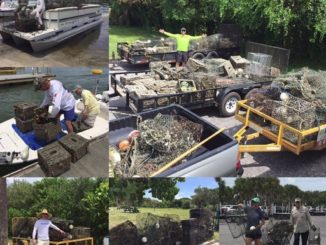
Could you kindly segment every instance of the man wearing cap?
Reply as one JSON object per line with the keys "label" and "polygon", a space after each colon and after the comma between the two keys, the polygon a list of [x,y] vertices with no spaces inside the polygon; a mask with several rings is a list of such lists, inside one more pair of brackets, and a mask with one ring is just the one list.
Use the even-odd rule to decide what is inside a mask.
{"label": "man wearing cap", "polygon": [[[63,234],[65,234],[66,233],[52,223],[49,219],[50,214],[48,212],[46,209],[43,209],[41,213],[41,219],[37,220],[34,226],[32,237],[33,239],[33,245],[49,245],[49,228],[52,228],[58,231]],[[36,233],[37,235],[37,242],[36,239]]]}
{"label": "man wearing cap", "polygon": [[294,227],[294,245],[299,245],[300,243],[300,237],[301,235],[302,245],[307,245],[308,238],[309,236],[309,231],[310,227],[314,230],[316,230],[316,228],[313,224],[309,212],[308,208],[302,205],[301,203],[301,199],[299,198],[295,198],[295,205],[292,210],[291,213],[290,220],[292,224]]}
{"label": "man wearing cap", "polygon": [[38,88],[46,93],[43,101],[40,107],[45,107],[50,105],[54,105],[50,114],[50,118],[59,118],[61,114],[63,114],[68,133],[72,133],[73,131],[72,122],[75,116],[74,110],[76,101],[73,95],[65,89],[63,85],[60,81],[56,80],[52,80],[49,78],[44,78],[41,82]]}
{"label": "man wearing cap", "polygon": [[84,122],[87,126],[92,127],[94,126],[95,121],[96,117],[100,112],[100,104],[95,97],[91,91],[84,89],[79,85],[77,85],[74,90],[74,92],[82,98],[84,106],[84,109],[81,114],[78,120]]}
{"label": "man wearing cap", "polygon": [[186,34],[186,28],[182,27],[184,28],[181,28],[181,34],[174,34],[167,32],[163,29],[160,29],[159,32],[164,34],[168,36],[176,39],[177,46],[177,50],[178,52],[177,57],[176,68],[178,68],[180,62],[183,65],[187,62],[188,58],[189,44],[191,40],[199,39],[203,37],[206,37],[206,33],[201,36],[191,36]]}
{"label": "man wearing cap", "polygon": [[265,224],[265,215],[263,211],[259,208],[260,199],[259,197],[255,197],[251,199],[251,206],[245,206],[242,204],[237,205],[241,208],[244,208],[244,210],[247,215],[247,220],[245,236],[245,241],[246,245],[251,245],[254,240],[255,244],[256,245],[261,245],[262,243],[261,237],[262,237],[261,227]]}

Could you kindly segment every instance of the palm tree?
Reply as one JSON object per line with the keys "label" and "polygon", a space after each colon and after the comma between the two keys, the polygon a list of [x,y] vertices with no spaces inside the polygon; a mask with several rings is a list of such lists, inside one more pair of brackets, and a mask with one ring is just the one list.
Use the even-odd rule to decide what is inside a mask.
{"label": "palm tree", "polygon": [[8,207],[7,192],[6,179],[4,178],[0,178],[0,217],[1,215],[0,222],[0,244],[8,244]]}

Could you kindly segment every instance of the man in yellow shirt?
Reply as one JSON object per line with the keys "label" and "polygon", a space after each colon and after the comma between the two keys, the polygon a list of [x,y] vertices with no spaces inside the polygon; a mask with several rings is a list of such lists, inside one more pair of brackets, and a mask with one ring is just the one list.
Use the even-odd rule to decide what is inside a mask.
{"label": "man in yellow shirt", "polygon": [[181,34],[174,34],[167,32],[163,29],[160,29],[159,32],[164,34],[168,36],[176,39],[177,46],[177,50],[178,52],[177,57],[176,68],[178,68],[180,63],[182,63],[182,66],[187,62],[188,58],[189,44],[191,40],[199,39],[208,35],[204,34],[201,36],[191,36],[186,34],[186,28],[182,27],[184,28],[181,28]]}
{"label": "man in yellow shirt", "polygon": [[81,96],[84,105],[84,109],[81,114],[78,120],[84,123],[89,127],[93,127],[95,122],[96,117],[100,112],[100,105],[91,91],[82,88],[82,86],[78,85],[77,85],[74,90],[74,91],[77,95]]}

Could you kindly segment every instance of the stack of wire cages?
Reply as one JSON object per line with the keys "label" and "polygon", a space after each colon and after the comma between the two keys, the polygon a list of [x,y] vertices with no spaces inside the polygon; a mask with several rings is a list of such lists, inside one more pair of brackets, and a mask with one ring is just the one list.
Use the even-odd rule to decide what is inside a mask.
{"label": "stack of wire cages", "polygon": [[230,210],[225,213],[225,220],[231,233],[233,238],[236,239],[245,235],[246,230],[247,216],[243,209],[237,209],[235,210]]}
{"label": "stack of wire cages", "polygon": [[270,218],[266,223],[262,230],[262,241],[264,245],[290,245],[290,243],[293,233],[293,227],[289,220],[287,219],[280,219]]}

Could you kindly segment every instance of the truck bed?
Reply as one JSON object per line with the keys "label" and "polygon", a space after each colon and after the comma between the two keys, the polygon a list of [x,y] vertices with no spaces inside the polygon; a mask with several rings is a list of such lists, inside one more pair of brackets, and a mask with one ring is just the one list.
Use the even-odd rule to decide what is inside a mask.
{"label": "truck bed", "polygon": [[[238,145],[237,141],[226,133],[223,132],[205,144],[198,150],[188,157],[187,160],[176,166],[171,168],[156,176],[158,177],[199,176],[211,176],[215,177],[231,175],[235,175],[235,171],[238,154]],[[190,111],[178,105],[169,106],[137,114],[144,120],[155,117],[158,113],[172,115],[178,115],[183,116],[192,121],[203,125],[202,141],[220,129],[215,126],[202,119]],[[129,116],[124,118],[114,120],[109,122],[109,144],[117,145],[121,139],[125,139],[132,130],[136,129],[137,117],[135,116]]]}

